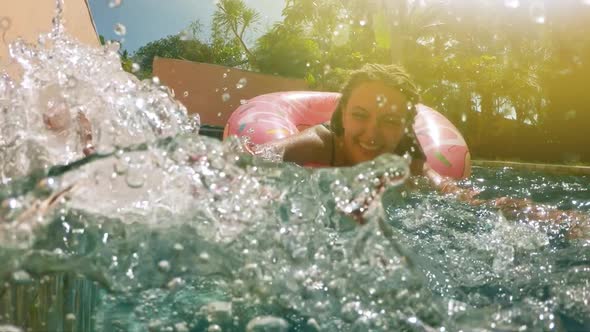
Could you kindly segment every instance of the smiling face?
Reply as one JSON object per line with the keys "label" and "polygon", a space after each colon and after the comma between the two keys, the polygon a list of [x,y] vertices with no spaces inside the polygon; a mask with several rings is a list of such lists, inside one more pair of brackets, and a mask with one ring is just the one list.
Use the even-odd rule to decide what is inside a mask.
{"label": "smiling face", "polygon": [[404,134],[407,111],[407,98],[397,89],[386,86],[383,82],[375,81],[370,81],[359,84],[352,90],[348,102],[342,112],[342,125],[344,132],[342,139],[344,154],[349,164],[356,164],[371,160],[384,153],[393,153]]}

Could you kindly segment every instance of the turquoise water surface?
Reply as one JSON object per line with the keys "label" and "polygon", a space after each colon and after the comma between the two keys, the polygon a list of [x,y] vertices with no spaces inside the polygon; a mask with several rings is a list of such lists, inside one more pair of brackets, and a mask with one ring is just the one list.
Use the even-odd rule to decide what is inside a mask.
{"label": "turquoise water surface", "polygon": [[[589,240],[565,238],[570,226],[507,218],[493,207],[473,207],[439,195],[420,184],[416,190],[404,193],[395,185],[383,194],[383,214],[375,213],[365,226],[358,226],[339,210],[339,202],[351,196],[337,190],[346,187],[354,193],[364,177],[401,162],[391,156],[352,169],[311,171],[292,165],[241,159],[233,164],[211,169],[208,197],[194,196],[195,205],[180,213],[150,209],[144,216],[136,211],[110,216],[84,211],[75,197],[50,214],[28,246],[2,247],[0,254],[5,264],[0,271],[5,281],[1,294],[2,322],[38,330],[115,331],[263,331],[390,331],[394,330],[431,331],[514,331],[518,330],[581,331],[589,328]],[[476,168],[470,181],[487,196],[531,197],[543,203],[587,213],[590,209],[589,178],[557,176],[503,169]],[[232,174],[247,184],[216,196],[214,186]],[[100,158],[86,159],[87,163],[53,178],[58,181],[104,161]],[[42,196],[38,188],[15,188],[28,180],[2,189],[23,194]],[[180,138],[164,144],[169,153],[187,142]],[[211,153],[222,146],[215,141],[203,140]],[[242,203],[231,199],[243,190]],[[113,159],[124,159],[125,151]]]}

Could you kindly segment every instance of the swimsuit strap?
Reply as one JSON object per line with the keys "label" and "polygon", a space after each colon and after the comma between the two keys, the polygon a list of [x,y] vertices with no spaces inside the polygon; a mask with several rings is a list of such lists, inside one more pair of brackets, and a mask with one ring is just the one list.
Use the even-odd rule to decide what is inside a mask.
{"label": "swimsuit strap", "polygon": [[335,139],[334,137],[335,135],[331,128],[329,121],[328,123],[322,123],[322,127],[323,126],[329,130],[331,135],[331,153],[330,166],[334,166],[335,150]]}

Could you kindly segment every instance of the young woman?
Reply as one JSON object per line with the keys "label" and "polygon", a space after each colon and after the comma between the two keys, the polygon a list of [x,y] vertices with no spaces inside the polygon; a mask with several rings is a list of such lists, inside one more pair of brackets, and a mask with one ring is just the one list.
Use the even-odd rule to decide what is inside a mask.
{"label": "young woman", "polygon": [[393,153],[411,158],[413,174],[422,174],[422,167],[425,157],[414,135],[412,126],[416,112],[414,106],[419,100],[417,88],[403,69],[398,66],[388,66],[369,64],[351,74],[342,91],[342,96],[329,124],[318,125],[307,129],[296,135],[266,145],[283,152],[283,160],[303,164],[319,164],[329,166],[350,166],[371,160],[384,153]]}
{"label": "young woman", "polygon": [[[460,200],[477,206],[485,202],[474,198],[479,193],[475,190],[458,187],[453,180],[441,176],[425,164],[426,158],[414,134],[413,125],[416,114],[415,106],[420,99],[417,87],[403,68],[396,65],[367,64],[360,69],[351,73],[341,91],[342,95],[329,123],[311,127],[297,134],[278,141],[271,142],[259,147],[256,151],[281,151],[283,160],[303,165],[314,164],[334,167],[351,166],[371,160],[384,153],[393,153],[407,158],[410,162],[411,175],[424,175],[435,188],[442,193],[453,195]],[[383,183],[377,187],[377,193],[386,187],[387,183]]]}
{"label": "young woman", "polygon": [[413,175],[425,175],[436,188],[445,193],[452,193],[465,200],[472,200],[477,192],[457,187],[454,182],[439,175],[425,164],[426,157],[417,141],[412,127],[416,113],[415,107],[420,98],[416,86],[404,69],[396,65],[367,64],[359,70],[352,72],[341,91],[342,95],[329,123],[311,127],[297,134],[278,141],[265,144],[260,150],[266,150],[270,147],[274,151],[282,151],[284,161],[294,162],[302,165],[311,164],[336,167],[343,166],[351,166],[371,160],[384,153],[392,153],[408,158],[410,162],[410,168]]}

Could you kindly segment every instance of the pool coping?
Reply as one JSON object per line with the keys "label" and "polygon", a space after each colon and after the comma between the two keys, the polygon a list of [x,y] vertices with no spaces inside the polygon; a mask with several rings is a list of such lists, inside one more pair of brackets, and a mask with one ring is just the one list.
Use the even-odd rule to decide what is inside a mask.
{"label": "pool coping", "polygon": [[576,166],[572,165],[550,164],[528,163],[521,162],[503,161],[481,160],[472,160],[472,165],[476,166],[489,167],[508,167],[518,169],[531,170],[544,172],[556,174],[579,175],[590,175],[590,166]]}

